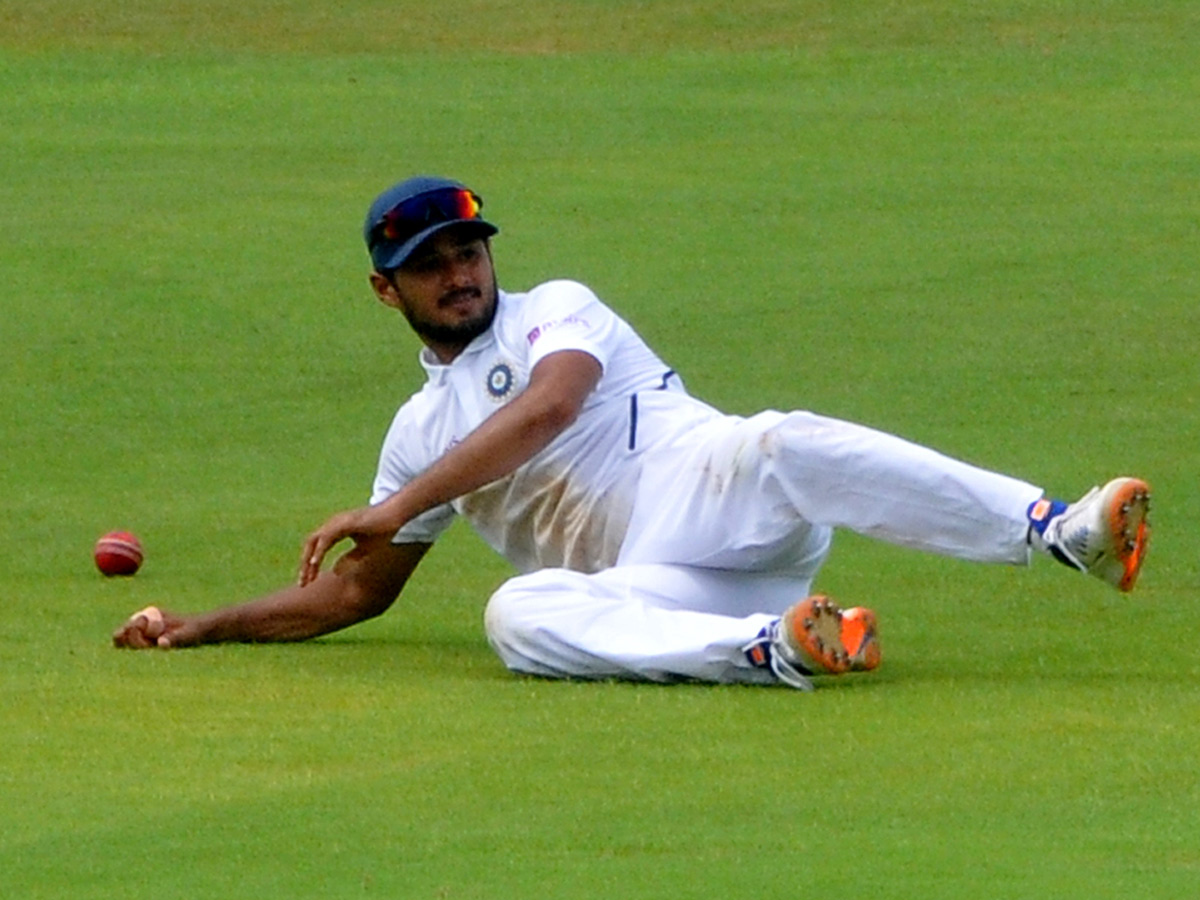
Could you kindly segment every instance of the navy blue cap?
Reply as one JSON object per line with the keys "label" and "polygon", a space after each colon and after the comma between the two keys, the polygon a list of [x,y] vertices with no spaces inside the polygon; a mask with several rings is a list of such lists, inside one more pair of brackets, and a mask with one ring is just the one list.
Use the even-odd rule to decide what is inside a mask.
{"label": "navy blue cap", "polygon": [[405,180],[385,190],[372,203],[366,217],[363,234],[375,271],[384,271],[398,268],[427,239],[446,228],[456,226],[473,226],[481,237],[490,237],[500,230],[479,216],[482,200],[464,185],[454,180],[432,176],[417,176]]}

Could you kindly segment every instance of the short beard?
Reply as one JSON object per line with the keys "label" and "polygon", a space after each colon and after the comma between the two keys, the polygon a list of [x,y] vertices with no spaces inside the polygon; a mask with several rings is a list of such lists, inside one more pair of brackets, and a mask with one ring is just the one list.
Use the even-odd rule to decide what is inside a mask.
{"label": "short beard", "polygon": [[493,323],[498,307],[498,290],[493,286],[490,305],[479,316],[452,326],[441,325],[428,322],[410,313],[408,309],[402,310],[413,331],[425,341],[436,344],[465,347],[473,340],[487,331]]}

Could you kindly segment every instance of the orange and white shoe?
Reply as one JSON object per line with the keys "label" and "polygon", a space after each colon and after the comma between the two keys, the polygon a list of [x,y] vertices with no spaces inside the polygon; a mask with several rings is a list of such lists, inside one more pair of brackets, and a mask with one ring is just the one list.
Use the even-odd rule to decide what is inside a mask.
{"label": "orange and white shoe", "polygon": [[877,619],[873,611],[864,607],[855,607],[844,611],[825,595],[814,595],[789,607],[781,618],[744,649],[752,664],[770,668],[781,682],[805,690],[814,689],[809,676],[875,669],[881,661]]}
{"label": "orange and white shoe", "polygon": [[863,607],[855,607],[844,611],[825,595],[814,595],[788,608],[782,618],[778,638],[785,655],[815,674],[839,674],[849,671],[871,670],[882,661],[877,632],[877,620],[873,611]]}
{"label": "orange and white shoe", "polygon": [[1046,521],[1041,532],[1033,537],[1033,543],[1066,564],[1099,578],[1126,593],[1133,589],[1143,564],[1150,536],[1148,517],[1150,506],[1150,488],[1146,482],[1136,478],[1122,477],[1095,488]]}

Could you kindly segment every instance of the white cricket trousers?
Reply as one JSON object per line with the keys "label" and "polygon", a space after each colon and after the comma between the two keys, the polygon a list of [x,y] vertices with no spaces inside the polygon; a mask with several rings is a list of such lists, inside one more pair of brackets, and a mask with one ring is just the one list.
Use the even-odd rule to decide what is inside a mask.
{"label": "white cricket trousers", "polygon": [[748,419],[724,416],[690,431],[687,438],[645,454],[639,495],[617,565],[593,574],[549,568],[509,579],[490,599],[485,615],[486,635],[510,670],[542,676],[670,681],[684,679],[724,683],[772,683],[775,676],[750,664],[742,649],[789,606],[810,593],[813,580],[828,552],[832,528],[845,528],[900,545],[974,561],[1027,564],[1027,510],[1043,493],[1033,485],[957,461],[935,451],[873,429],[805,412],[765,412]]}

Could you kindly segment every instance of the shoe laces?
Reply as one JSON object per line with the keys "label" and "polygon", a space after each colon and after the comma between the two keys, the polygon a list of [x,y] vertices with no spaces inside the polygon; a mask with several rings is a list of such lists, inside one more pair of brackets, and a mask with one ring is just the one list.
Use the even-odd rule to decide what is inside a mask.
{"label": "shoe laces", "polygon": [[815,688],[809,677],[811,673],[786,659],[781,651],[783,638],[780,634],[781,621],[777,620],[761,630],[754,640],[741,649],[751,664],[758,668],[769,668],[780,682],[797,689],[812,692]]}
{"label": "shoe laces", "polygon": [[1051,553],[1067,564],[1081,571],[1087,571],[1094,560],[1088,559],[1090,551],[1089,546],[1092,530],[1091,523],[1088,521],[1092,499],[1099,493],[1100,488],[1094,487],[1079,500],[1069,505],[1065,511],[1052,519],[1048,524],[1045,531],[1044,540]]}

